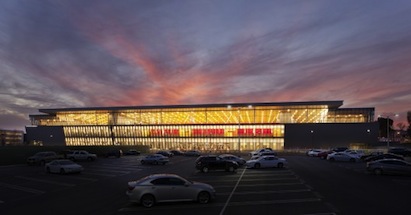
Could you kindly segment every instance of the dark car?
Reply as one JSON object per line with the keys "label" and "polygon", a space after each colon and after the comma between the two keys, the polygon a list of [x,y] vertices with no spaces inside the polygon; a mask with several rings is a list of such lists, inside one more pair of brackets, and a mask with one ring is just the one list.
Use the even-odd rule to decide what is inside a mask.
{"label": "dark car", "polygon": [[196,150],[191,150],[184,152],[184,155],[187,156],[200,156],[201,155],[200,151]]}
{"label": "dark car", "polygon": [[113,157],[120,158],[123,154],[122,150],[112,150],[107,152],[106,152],[104,156],[108,158],[109,157]]}
{"label": "dark car", "polygon": [[58,153],[56,153],[52,151],[45,151],[43,152],[39,152],[28,158],[27,159],[27,164],[30,165],[44,165],[49,162],[63,157],[56,154]]}
{"label": "dark car", "polygon": [[224,159],[216,155],[209,155],[205,156],[201,156],[196,159],[195,164],[196,169],[197,169],[203,172],[209,172],[209,170],[223,170],[233,172],[239,167],[238,163],[234,161]]}
{"label": "dark car", "polygon": [[334,151],[330,150],[327,150],[323,151],[319,153],[318,153],[317,157],[321,158],[322,159],[326,159],[329,154],[334,153]]}
{"label": "dark car", "polygon": [[384,154],[382,151],[377,151],[373,152],[370,153],[366,154],[365,154],[360,157],[361,160],[364,160],[368,158],[369,157],[371,157]]}
{"label": "dark car", "polygon": [[244,165],[246,162],[246,160],[238,156],[230,154],[223,154],[218,156],[226,160],[229,160],[237,162],[240,166]]}
{"label": "dark car", "polygon": [[335,147],[337,148],[333,148],[332,151],[337,152],[342,152],[348,150],[348,147]]}
{"label": "dark car", "polygon": [[369,162],[378,160],[383,159],[395,159],[404,160],[403,156],[390,153],[384,153],[386,154],[382,154],[368,157],[364,159],[365,162]]}
{"label": "dark car", "polygon": [[157,152],[156,153],[156,154],[160,154],[167,157],[173,157],[173,153],[169,152],[171,151],[162,150]]}
{"label": "dark car", "polygon": [[404,156],[405,157],[411,156],[411,150],[407,148],[397,147],[399,148],[392,148],[388,150],[388,153],[390,153]]}
{"label": "dark car", "polygon": [[140,155],[141,153],[141,152],[134,149],[132,149],[128,150],[128,151],[123,154],[125,155]]}
{"label": "dark car", "polygon": [[381,159],[383,160],[378,160],[370,162],[368,162],[366,167],[367,171],[373,173],[377,175],[386,174],[396,174],[411,175],[411,163],[402,160],[394,159]]}
{"label": "dark car", "polygon": [[179,150],[170,150],[170,152],[177,156],[181,155],[185,155],[183,154],[185,153]]}

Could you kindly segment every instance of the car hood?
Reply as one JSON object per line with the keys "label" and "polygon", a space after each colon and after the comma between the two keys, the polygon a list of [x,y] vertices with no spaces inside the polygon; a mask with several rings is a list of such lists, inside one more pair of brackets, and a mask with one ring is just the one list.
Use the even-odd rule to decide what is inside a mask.
{"label": "car hood", "polygon": [[82,166],[78,164],[70,164],[68,165],[64,165],[64,167],[69,168],[82,168]]}
{"label": "car hood", "polygon": [[194,181],[192,181],[192,185],[197,187],[206,188],[214,191],[214,188],[210,185],[205,183]]}

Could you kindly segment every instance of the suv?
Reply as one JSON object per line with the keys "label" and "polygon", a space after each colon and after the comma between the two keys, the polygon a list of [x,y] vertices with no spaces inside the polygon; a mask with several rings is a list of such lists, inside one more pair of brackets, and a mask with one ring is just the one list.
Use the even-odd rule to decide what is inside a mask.
{"label": "suv", "polygon": [[79,160],[84,160],[93,161],[97,159],[97,155],[92,153],[90,153],[84,150],[74,150],[76,151],[71,151],[73,152],[69,154],[68,153],[66,157],[74,161]]}
{"label": "suv", "polygon": [[43,152],[39,152],[34,155],[27,158],[27,164],[30,165],[46,165],[44,164],[53,160],[61,158],[61,157],[57,155],[58,154],[52,151],[45,151]]}
{"label": "suv", "polygon": [[106,152],[104,156],[107,158],[109,157],[113,157],[120,158],[123,154],[122,150],[121,149],[119,150],[112,150],[108,152]]}
{"label": "suv", "polygon": [[237,162],[229,160],[226,160],[216,155],[209,155],[205,156],[201,156],[196,159],[195,164],[196,169],[206,173],[210,170],[223,170],[232,172],[236,171],[236,170],[239,166]]}

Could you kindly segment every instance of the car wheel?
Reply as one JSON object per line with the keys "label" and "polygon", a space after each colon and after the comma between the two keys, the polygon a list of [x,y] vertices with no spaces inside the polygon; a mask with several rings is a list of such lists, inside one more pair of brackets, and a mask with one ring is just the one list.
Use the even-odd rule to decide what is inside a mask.
{"label": "car wheel", "polygon": [[278,163],[277,166],[279,168],[283,168],[284,166],[284,164],[282,163]]}
{"label": "car wheel", "polygon": [[261,166],[261,164],[260,163],[256,163],[254,166],[254,168],[260,168]]}
{"label": "car wheel", "polygon": [[145,161],[143,160],[141,160],[141,164],[144,165],[145,163]]}
{"label": "car wheel", "polygon": [[351,157],[350,162],[355,162],[356,161],[353,157],[352,159]]}
{"label": "car wheel", "polygon": [[383,173],[382,169],[377,168],[377,169],[374,170],[374,174],[378,175],[382,175]]}
{"label": "car wheel", "polygon": [[330,158],[329,160],[333,162],[335,161],[335,158]]}
{"label": "car wheel", "polygon": [[143,206],[147,208],[153,207],[155,203],[155,199],[153,195],[149,194],[145,194],[141,199],[141,201],[140,201]]}
{"label": "car wheel", "polygon": [[198,196],[198,202],[202,204],[206,204],[209,203],[211,198],[210,199],[210,194],[208,192],[204,191],[203,191],[199,193]]}
{"label": "car wheel", "polygon": [[48,173],[50,173],[50,168],[48,166],[46,169],[47,174]]}
{"label": "car wheel", "polygon": [[156,161],[154,161],[154,164],[157,165],[159,163]]}
{"label": "car wheel", "polygon": [[43,166],[44,166],[46,162],[43,160],[41,162],[40,160],[40,165]]}
{"label": "car wheel", "polygon": [[60,170],[60,174],[65,174],[65,171],[62,167]]}
{"label": "car wheel", "polygon": [[93,161],[94,159],[92,157],[88,157],[87,160],[89,161]]}
{"label": "car wheel", "polygon": [[235,168],[233,166],[229,166],[227,169],[228,172],[234,172]]}
{"label": "car wheel", "polygon": [[205,166],[202,168],[202,172],[207,173],[209,170],[209,168]]}

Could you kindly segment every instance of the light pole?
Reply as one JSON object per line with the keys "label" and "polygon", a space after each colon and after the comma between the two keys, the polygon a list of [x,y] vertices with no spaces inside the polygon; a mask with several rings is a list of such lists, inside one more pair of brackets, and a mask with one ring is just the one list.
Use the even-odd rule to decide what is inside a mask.
{"label": "light pole", "polygon": [[[400,115],[396,114],[387,114],[385,117],[387,122],[386,124],[387,140],[386,138],[387,145],[387,149],[389,149],[390,145],[390,138],[389,140],[390,134],[389,136],[390,125],[389,127],[390,116],[398,117]],[[379,115],[379,117],[384,117],[383,115]]]}
{"label": "light pole", "polygon": [[[240,131],[241,123],[240,125],[241,116],[240,109],[244,108],[242,107],[237,107],[237,119],[238,127],[237,131],[238,143],[236,144],[238,144],[237,148],[238,146],[238,151],[241,151],[241,146],[240,135]],[[249,110],[250,109],[254,107],[252,105],[248,105]],[[230,109],[233,107],[230,105],[228,105],[227,108]]]}

